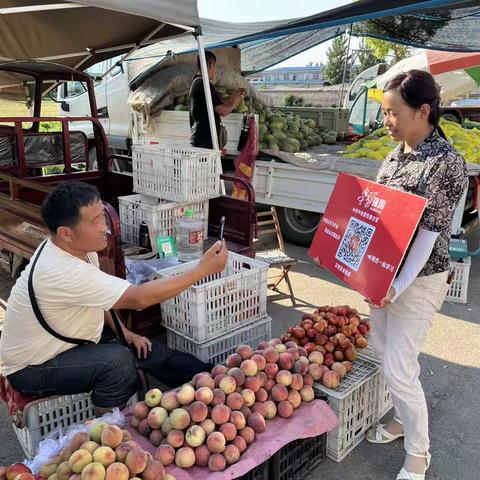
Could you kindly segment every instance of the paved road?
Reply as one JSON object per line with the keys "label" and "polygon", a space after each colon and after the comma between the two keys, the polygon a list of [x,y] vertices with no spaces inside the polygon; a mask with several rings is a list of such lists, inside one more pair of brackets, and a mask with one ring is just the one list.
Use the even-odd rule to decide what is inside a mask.
{"label": "paved road", "polygon": [[[478,407],[480,392],[480,259],[474,259],[470,275],[469,304],[464,305],[445,303],[441,312],[436,316],[421,357],[422,371],[422,381],[426,389],[430,415],[433,462],[426,478],[444,480],[472,480],[480,478],[478,471],[478,441],[480,429],[480,418]],[[315,267],[306,255],[306,249],[289,245],[288,251],[290,255],[301,260],[291,275],[298,303],[293,309],[289,300],[278,300],[269,303],[268,310],[273,319],[273,334],[279,335],[300,318],[300,312],[307,311],[320,304],[348,304],[367,314],[368,310],[358,294],[344,287],[330,274]],[[308,476],[308,480],[327,478],[331,480],[381,480],[394,479],[402,464],[404,453],[401,440],[393,444],[382,446],[373,446],[363,441],[341,464],[328,459],[320,465],[317,470]],[[23,458],[22,452],[16,440],[2,404],[0,408],[0,464],[7,464]],[[0,271],[0,315],[11,285],[6,274]],[[478,240],[478,236],[471,239],[471,249]]]}

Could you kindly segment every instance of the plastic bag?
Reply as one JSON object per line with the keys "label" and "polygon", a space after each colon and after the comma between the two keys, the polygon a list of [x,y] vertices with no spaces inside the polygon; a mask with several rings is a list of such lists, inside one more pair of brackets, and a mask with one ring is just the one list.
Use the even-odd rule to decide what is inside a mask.
{"label": "plastic bag", "polygon": [[138,285],[154,279],[160,270],[173,266],[179,265],[178,257],[166,257],[161,259],[139,260],[133,260],[126,258],[125,261],[127,272],[126,278],[131,284]]}
{"label": "plastic bag", "polygon": [[116,425],[121,428],[125,427],[126,421],[125,416],[118,408],[114,408],[112,412],[107,413],[102,416],[84,424],[71,425],[66,431],[61,427],[56,429],[52,432],[39,444],[36,456],[31,461],[25,460],[23,463],[29,467],[34,474],[38,474],[41,466],[49,462],[50,459],[59,454],[64,448],[68,446],[75,434],[82,432],[89,432],[97,422],[105,422],[111,425]]}

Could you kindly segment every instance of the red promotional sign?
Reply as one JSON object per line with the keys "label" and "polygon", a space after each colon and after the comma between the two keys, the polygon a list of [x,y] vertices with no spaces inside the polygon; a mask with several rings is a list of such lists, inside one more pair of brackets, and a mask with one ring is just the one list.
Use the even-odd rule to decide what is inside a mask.
{"label": "red promotional sign", "polygon": [[340,174],[337,181],[309,251],[309,255],[313,258],[318,257],[323,266],[345,283],[378,305],[389,290],[427,204],[427,200],[419,196],[407,193],[357,177],[346,174]]}

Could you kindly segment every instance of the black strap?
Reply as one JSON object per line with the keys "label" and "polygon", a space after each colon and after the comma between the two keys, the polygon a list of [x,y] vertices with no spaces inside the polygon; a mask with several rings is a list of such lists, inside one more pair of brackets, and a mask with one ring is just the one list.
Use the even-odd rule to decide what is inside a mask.
{"label": "black strap", "polygon": [[47,242],[46,239],[39,249],[31,267],[28,280],[28,289],[30,301],[35,315],[37,319],[43,328],[49,333],[53,336],[62,341],[68,343],[79,345],[94,344],[94,342],[90,340],[79,339],[71,338],[64,336],[55,331],[47,322],[43,316],[41,312],[38,304],[36,298],[33,286],[33,272],[39,257],[45,246]]}

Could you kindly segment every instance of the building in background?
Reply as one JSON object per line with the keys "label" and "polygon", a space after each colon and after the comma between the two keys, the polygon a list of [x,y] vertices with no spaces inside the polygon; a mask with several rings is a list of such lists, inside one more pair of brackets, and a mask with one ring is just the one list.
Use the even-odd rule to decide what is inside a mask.
{"label": "building in background", "polygon": [[285,67],[270,69],[248,76],[248,80],[255,86],[296,85],[309,86],[321,86],[325,83],[322,75],[323,65],[318,65],[316,66],[294,67]]}

